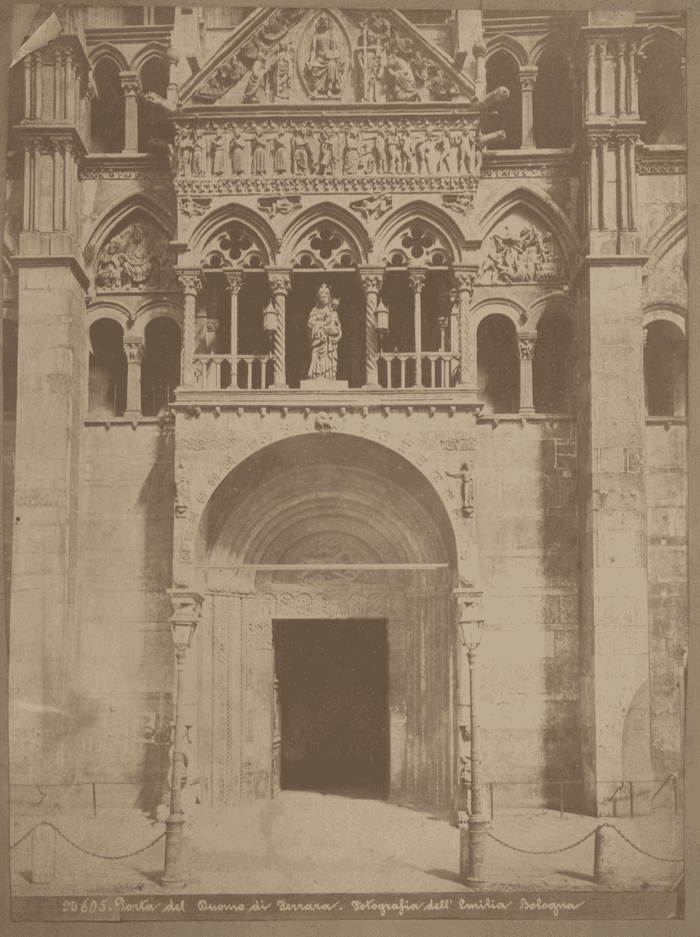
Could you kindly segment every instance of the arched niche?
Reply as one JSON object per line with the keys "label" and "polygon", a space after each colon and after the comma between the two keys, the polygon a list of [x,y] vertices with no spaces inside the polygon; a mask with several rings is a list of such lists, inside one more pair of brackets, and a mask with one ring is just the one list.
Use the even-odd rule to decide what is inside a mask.
{"label": "arched niche", "polygon": [[642,141],[647,144],[683,144],[686,138],[685,78],[680,54],[674,44],[664,39],[656,39],[645,45],[643,52],[644,56],[640,70],[638,90],[639,114],[645,125],[641,131]]}
{"label": "arched niche", "polygon": [[533,125],[534,143],[537,148],[565,148],[570,146],[572,141],[573,111],[573,86],[571,66],[568,58],[563,49],[550,45],[542,53],[538,60],[537,78],[533,90]]}
{"label": "arched niche", "polygon": [[501,87],[507,87],[510,97],[494,106],[496,113],[485,115],[482,121],[482,132],[489,133],[498,130],[504,130],[506,135],[504,140],[489,144],[492,149],[519,149],[522,143],[522,95],[520,79],[520,65],[514,54],[506,48],[500,48],[486,57],[486,86],[487,93]]}
{"label": "arched niche", "polygon": [[685,417],[687,402],[687,347],[684,333],[676,322],[660,317],[649,321],[644,330],[644,368],[646,409],[649,416]]}
{"label": "arched niche", "polygon": [[141,412],[145,417],[159,416],[167,411],[170,403],[174,398],[174,390],[180,383],[181,336],[179,325],[172,318],[165,316],[155,316],[146,323],[144,330],[144,339],[145,351],[141,364]]}
{"label": "arched niche", "polygon": [[515,324],[511,316],[495,303],[482,317],[476,330],[478,399],[483,402],[485,413],[517,413],[519,408],[519,390],[520,382],[518,349]]}
{"label": "arched niche", "polygon": [[496,222],[494,216],[499,217],[494,210],[491,214],[492,221],[488,235],[484,238],[476,280],[477,284],[489,286],[514,286],[533,283],[554,284],[566,282],[568,276],[566,258],[560,243],[542,214],[525,205],[518,205],[509,210],[505,210]]}
{"label": "arched niche", "polygon": [[97,94],[92,100],[90,114],[90,148],[92,153],[121,153],[124,147],[125,131],[125,100],[120,78],[120,65],[111,54],[103,54],[93,68],[93,78]]}
{"label": "arched niche", "polygon": [[169,66],[161,52],[160,54],[150,54],[140,65],[138,71],[142,94],[138,101],[138,152],[157,152],[162,149],[162,141],[170,142],[173,138],[172,125],[158,106],[150,102],[144,95],[151,92],[166,100],[169,79]]}
{"label": "arched niche", "polygon": [[[170,244],[170,238],[160,219],[138,203],[127,207],[125,211],[118,210],[112,224],[106,230],[103,224],[101,233],[95,232],[88,248],[88,255],[93,257],[93,290],[98,296],[102,294],[177,289],[178,284],[174,269],[176,256]],[[98,251],[93,245],[101,240],[100,233],[103,239]]]}
{"label": "arched niche", "polygon": [[124,330],[115,318],[103,317],[94,321],[89,328],[90,349],[88,379],[88,417],[97,418],[106,418],[123,415],[126,405],[127,373],[127,361],[123,346]]}

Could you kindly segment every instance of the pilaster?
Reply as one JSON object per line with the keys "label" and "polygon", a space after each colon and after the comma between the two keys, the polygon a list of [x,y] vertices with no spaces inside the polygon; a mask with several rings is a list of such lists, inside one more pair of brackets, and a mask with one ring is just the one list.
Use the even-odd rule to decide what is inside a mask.
{"label": "pilaster", "polygon": [[622,781],[633,781],[635,814],[650,808],[649,643],[647,617],[647,518],[645,472],[646,440],[644,397],[642,318],[642,267],[646,257],[619,256],[589,257],[579,273],[577,285],[580,323],[578,403],[580,435],[581,548],[580,601],[580,711],[585,809],[595,815],[610,815],[613,790]]}

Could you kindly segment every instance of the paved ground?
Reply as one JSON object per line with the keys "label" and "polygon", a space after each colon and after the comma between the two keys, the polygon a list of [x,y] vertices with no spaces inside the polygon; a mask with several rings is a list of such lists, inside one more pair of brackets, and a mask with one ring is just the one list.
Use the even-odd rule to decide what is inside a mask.
{"label": "paved ground", "polygon": [[[459,881],[459,833],[444,816],[383,802],[308,792],[285,791],[276,799],[224,810],[199,809],[188,821],[185,834],[185,860],[191,876],[183,892],[198,893],[369,892],[466,891]],[[107,861],[82,854],[57,837],[56,879],[46,884],[31,883],[32,836],[12,850],[12,891],[18,895],[164,893],[157,880],[163,868],[164,841],[130,859]],[[594,843],[593,837],[571,850],[548,856],[523,854],[487,839],[487,869],[489,881],[482,890],[597,890],[592,880]],[[133,851],[163,833],[164,827],[137,810],[113,810],[99,813],[96,819],[75,814],[47,817],[74,842],[95,853],[117,855]],[[504,810],[495,817],[490,832],[512,846],[533,850],[557,849],[577,841],[604,821],[542,810]],[[662,862],[645,857],[616,836],[620,889],[670,890],[682,872],[682,864]],[[634,843],[657,856],[679,856],[683,850],[681,819],[667,815],[610,821]],[[10,839],[14,843],[39,820],[37,815],[13,818]]]}

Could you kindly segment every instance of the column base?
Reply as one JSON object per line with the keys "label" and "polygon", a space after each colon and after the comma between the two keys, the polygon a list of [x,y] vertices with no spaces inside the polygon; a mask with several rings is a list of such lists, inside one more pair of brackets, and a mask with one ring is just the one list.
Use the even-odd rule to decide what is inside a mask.
{"label": "column base", "polygon": [[533,416],[537,413],[534,407],[523,407],[525,408],[520,408],[518,412],[520,416]]}

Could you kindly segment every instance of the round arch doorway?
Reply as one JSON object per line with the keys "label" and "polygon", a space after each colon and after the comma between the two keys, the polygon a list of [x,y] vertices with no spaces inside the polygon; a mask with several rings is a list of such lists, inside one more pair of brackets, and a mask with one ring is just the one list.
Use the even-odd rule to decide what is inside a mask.
{"label": "round arch doorway", "polygon": [[[211,598],[200,631],[197,748],[205,802],[224,803],[275,796],[284,784],[319,789],[330,786],[360,795],[367,788],[396,802],[444,807],[452,805],[455,779],[454,632],[450,625],[450,598],[456,565],[456,549],[450,521],[433,486],[411,463],[379,444],[336,432],[295,436],[263,448],[235,468],[218,486],[202,516],[195,549],[199,591]],[[371,757],[358,758],[363,723],[370,721]],[[329,716],[353,716],[356,720],[340,724]],[[293,761],[303,762],[301,774],[294,777]],[[303,665],[307,670],[306,689],[299,673]]]}

